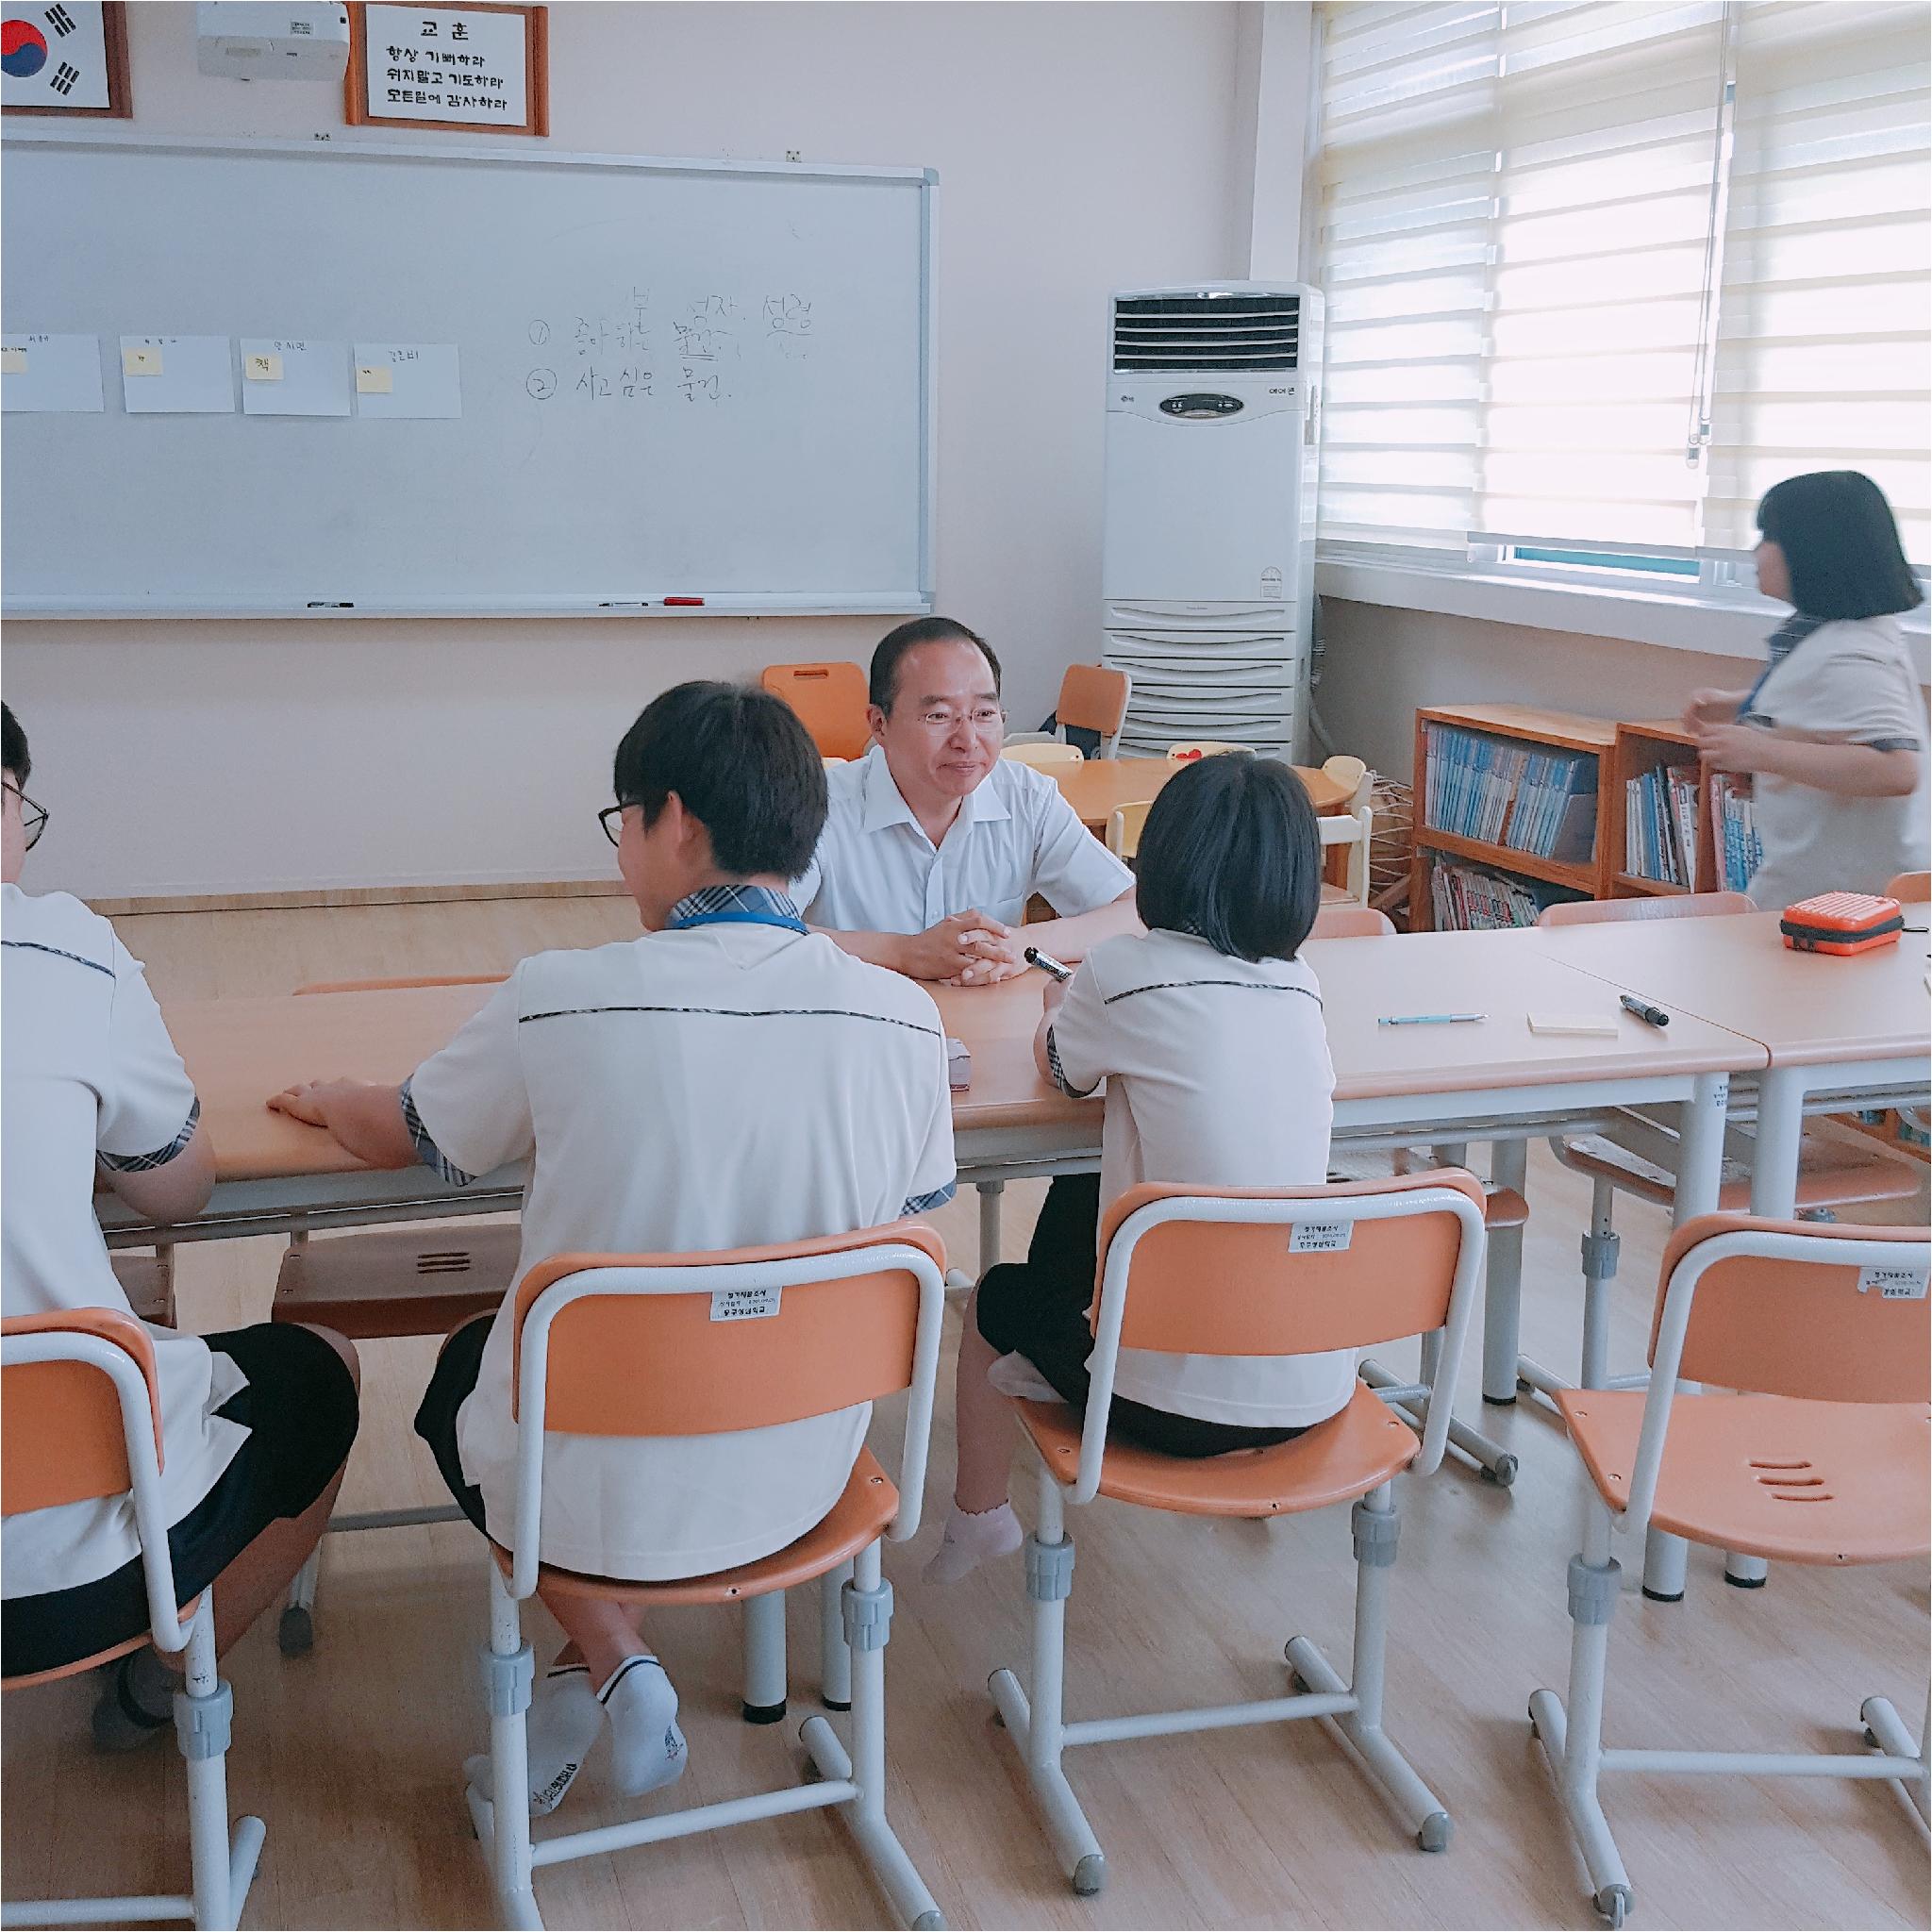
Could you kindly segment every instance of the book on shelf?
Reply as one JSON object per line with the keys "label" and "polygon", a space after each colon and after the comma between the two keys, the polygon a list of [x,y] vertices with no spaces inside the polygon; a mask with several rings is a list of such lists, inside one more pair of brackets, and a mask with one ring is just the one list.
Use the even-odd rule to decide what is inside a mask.
{"label": "book on shelf", "polygon": [[1698,891],[1697,774],[1694,765],[1657,766],[1625,780],[1625,844],[1624,871],[1634,877]]}
{"label": "book on shelf", "polygon": [[1591,754],[1545,748],[1433,722],[1424,722],[1424,809],[1428,826],[1462,838],[1563,862],[1587,863],[1594,845],[1598,761]]}
{"label": "book on shelf", "polygon": [[1545,907],[1589,896],[1560,887],[1491,872],[1473,866],[1439,859],[1430,867],[1431,920],[1437,930],[1482,930],[1533,926]]}
{"label": "book on shelf", "polygon": [[1711,820],[1722,889],[1741,891],[1747,890],[1751,877],[1762,863],[1762,847],[1754,824],[1751,780],[1747,775],[1716,771],[1710,777]]}

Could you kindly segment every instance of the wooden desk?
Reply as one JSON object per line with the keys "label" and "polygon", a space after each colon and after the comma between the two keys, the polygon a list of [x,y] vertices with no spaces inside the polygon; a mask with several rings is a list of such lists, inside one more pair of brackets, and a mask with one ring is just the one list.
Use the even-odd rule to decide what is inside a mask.
{"label": "wooden desk", "polygon": [[[1091,759],[1079,765],[1057,769],[1051,774],[1084,824],[1104,837],[1111,813],[1124,805],[1150,801],[1177,769],[1164,758]],[[1320,769],[1294,767],[1319,812],[1333,812],[1345,805],[1350,794]]]}

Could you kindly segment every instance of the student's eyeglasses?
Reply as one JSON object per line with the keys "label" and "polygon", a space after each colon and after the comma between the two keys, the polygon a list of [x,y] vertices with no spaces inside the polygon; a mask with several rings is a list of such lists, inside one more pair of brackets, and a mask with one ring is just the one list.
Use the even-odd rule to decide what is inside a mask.
{"label": "student's eyeglasses", "polygon": [[1003,730],[1008,715],[1004,708],[994,706],[979,706],[963,712],[940,706],[919,713],[920,724],[935,733],[950,733],[962,722],[970,724],[975,732],[985,734]]}
{"label": "student's eyeglasses", "polygon": [[17,785],[8,782],[3,789],[13,793],[20,800],[24,833],[24,849],[30,850],[37,844],[47,824],[49,814],[46,808],[29,800]]}
{"label": "student's eyeglasses", "polygon": [[622,827],[622,813],[631,807],[624,801],[600,810],[597,815],[599,824],[613,847],[619,845]]}

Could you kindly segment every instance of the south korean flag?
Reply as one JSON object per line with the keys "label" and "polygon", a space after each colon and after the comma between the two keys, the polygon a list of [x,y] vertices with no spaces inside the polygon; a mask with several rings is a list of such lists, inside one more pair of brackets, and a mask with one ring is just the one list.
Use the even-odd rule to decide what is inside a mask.
{"label": "south korean flag", "polygon": [[80,0],[58,0],[47,7],[8,6],[0,9],[0,107],[57,109],[107,108],[110,104],[103,6]]}

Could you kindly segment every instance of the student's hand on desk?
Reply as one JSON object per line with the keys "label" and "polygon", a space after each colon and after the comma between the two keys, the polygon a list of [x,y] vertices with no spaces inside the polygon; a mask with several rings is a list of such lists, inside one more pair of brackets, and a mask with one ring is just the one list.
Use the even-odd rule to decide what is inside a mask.
{"label": "student's hand on desk", "polygon": [[300,1083],[271,1096],[266,1103],[270,1109],[283,1113],[302,1124],[317,1127],[325,1127],[327,1124],[324,1097],[330,1088],[347,1083],[312,1081]]}

